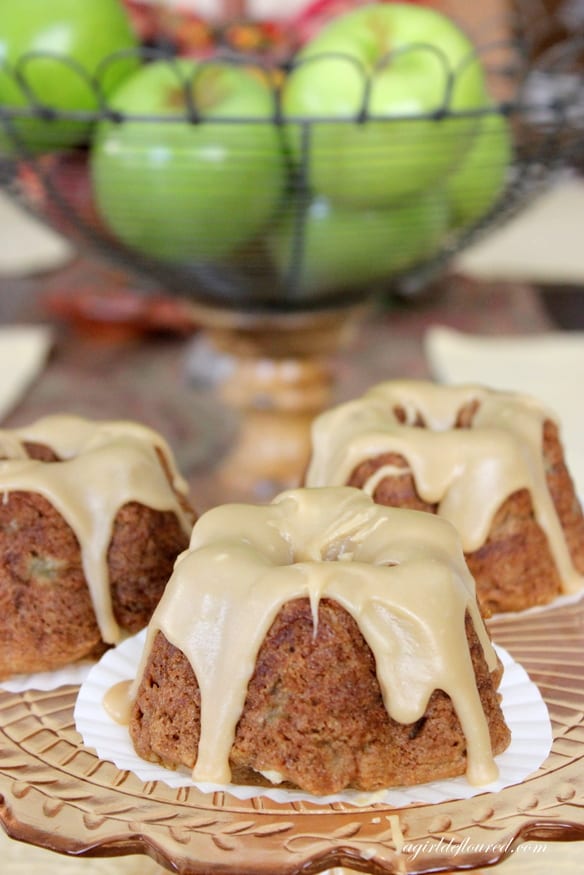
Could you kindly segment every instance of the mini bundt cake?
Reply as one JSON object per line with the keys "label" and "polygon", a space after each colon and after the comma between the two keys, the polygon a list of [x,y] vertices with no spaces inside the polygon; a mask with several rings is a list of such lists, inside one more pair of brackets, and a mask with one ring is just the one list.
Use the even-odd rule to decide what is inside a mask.
{"label": "mini bundt cake", "polygon": [[428,382],[403,380],[380,383],[360,398],[327,411],[315,419],[312,432],[312,456],[304,483],[308,486],[350,485],[363,489],[379,504],[417,509],[437,514],[452,522],[460,534],[469,567],[476,581],[478,598],[485,613],[515,611],[550,602],[559,594],[577,592],[584,584],[584,518],[565,460],[555,415],[530,397],[476,386],[442,386]]}
{"label": "mini bundt cake", "polygon": [[94,656],[119,641],[124,632],[133,633],[146,626],[168,580],[177,555],[187,547],[195,516],[187,501],[187,487],[176,468],[171,451],[159,434],[132,421],[93,422],[79,417],[50,415],[27,427],[0,432],[0,679],[18,673],[52,670],[88,656]]}
{"label": "mini bundt cake", "polygon": [[323,796],[348,787],[368,791],[465,774],[472,784],[486,785],[498,775],[494,758],[511,740],[496,693],[502,670],[484,625],[456,530],[446,521],[415,511],[379,507],[361,490],[347,488],[289,490],[262,507],[233,503],[206,512],[194,527],[189,550],[181,556],[149,627],[141,663],[130,690],[114,687],[105,700],[110,713],[123,713],[120,697],[130,698],[127,716],[132,743],[140,757],[173,768],[188,766],[195,781],[216,783],[281,784]]}

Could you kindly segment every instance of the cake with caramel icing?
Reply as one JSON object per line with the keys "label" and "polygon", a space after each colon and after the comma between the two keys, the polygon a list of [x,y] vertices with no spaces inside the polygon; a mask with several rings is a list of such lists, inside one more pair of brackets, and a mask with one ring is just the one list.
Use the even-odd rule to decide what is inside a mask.
{"label": "cake with caramel icing", "polygon": [[122,421],[96,422],[73,416],[52,415],[26,427],[0,432],[0,677],[56,669],[87,656],[96,655],[147,624],[169,578],[176,556],[187,546],[195,516],[187,501],[187,486],[177,470],[170,448],[158,433],[136,423]]}
{"label": "cake with caramel icing", "polygon": [[277,784],[324,796],[348,788],[368,791],[466,774],[471,784],[484,785],[497,778],[496,756],[511,740],[496,693],[502,670],[482,619],[456,530],[447,522],[422,512],[380,507],[358,488],[289,489],[266,506],[224,505],[206,512],[194,526],[189,550],[181,556],[150,623],[136,681],[114,687],[106,696],[106,708],[128,724],[135,751],[143,758],[173,768],[188,766],[195,782]]}
{"label": "cake with caramel icing", "polygon": [[378,504],[418,509],[447,518],[459,531],[469,567],[476,581],[478,598],[485,612],[508,612],[548,603],[560,594],[577,592],[584,584],[584,516],[566,465],[556,416],[531,397],[475,386],[444,386],[423,381],[402,380],[380,383],[362,397],[322,413],[313,423],[312,456],[305,480],[307,486],[351,485],[366,491]]}

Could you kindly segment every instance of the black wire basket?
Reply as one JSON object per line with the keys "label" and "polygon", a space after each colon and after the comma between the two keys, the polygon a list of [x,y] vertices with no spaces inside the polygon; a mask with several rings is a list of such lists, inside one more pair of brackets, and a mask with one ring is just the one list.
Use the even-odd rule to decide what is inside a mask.
{"label": "black wire basket", "polygon": [[[456,253],[521,210],[560,170],[581,162],[584,136],[584,40],[567,35],[548,44],[555,22],[544,4],[517,2],[501,29],[477,21],[472,50],[454,72],[432,44],[416,43],[383,56],[371,72],[341,53],[326,52],[309,59],[296,55],[273,61],[223,48],[195,63],[178,57],[172,47],[153,43],[111,55],[92,76],[71,58],[52,57],[93,92],[94,108],[61,110],[45,103],[26,76],[38,53],[2,70],[27,97],[21,106],[0,104],[0,182],[5,191],[84,250],[96,253],[138,277],[145,291],[153,286],[210,307],[249,312],[288,313],[349,305],[377,295],[413,295],[446,267]],[[443,73],[442,95],[425,112],[403,110],[384,115],[375,110],[375,76],[380,69],[421,53],[430,54]],[[286,102],[286,88],[294,75],[328,78],[341,90],[346,79],[359,80],[361,98],[354,112],[344,116],[292,112]],[[152,90],[172,82],[174,104],[160,112],[141,110],[141,95],[121,109],[117,94],[107,95],[101,85],[111,70],[130,61],[150,77]],[[233,71],[247,75],[265,92],[261,112],[229,106],[223,113],[209,111],[208,87],[220,92]],[[458,79],[479,63],[485,75],[490,98],[471,106],[456,106]],[[483,147],[472,175],[462,178],[461,171],[481,132]]]}

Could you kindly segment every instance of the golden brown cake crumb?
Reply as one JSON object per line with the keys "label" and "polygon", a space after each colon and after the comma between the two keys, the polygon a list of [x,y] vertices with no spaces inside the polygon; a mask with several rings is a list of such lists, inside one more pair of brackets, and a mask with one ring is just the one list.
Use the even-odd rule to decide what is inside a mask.
{"label": "golden brown cake crumb", "polygon": [[[549,603],[561,594],[575,592],[584,586],[584,515],[565,461],[558,426],[546,409],[525,396],[473,386],[449,386],[406,380],[381,383],[356,401],[342,405],[317,417],[313,431],[313,456],[306,478],[306,486],[348,485],[365,490],[381,505],[410,508],[444,516],[460,528],[467,560],[476,581],[478,596],[485,614],[516,611]],[[484,514],[489,524],[482,530]]]}
{"label": "golden brown cake crumb", "polygon": [[138,755],[171,768],[191,767],[194,780],[215,783],[283,784],[322,796],[350,788],[367,792],[466,774],[471,783],[489,784],[498,774],[493,759],[511,740],[496,693],[503,672],[477,605],[474,587],[455,528],[431,514],[381,507],[356,488],[290,489],[265,506],[225,505],[205,513],[194,527],[190,547],[178,561],[164,595],[150,623],[142,658],[131,692],[130,735]]}
{"label": "golden brown cake crumb", "polygon": [[[178,554],[187,547],[194,515],[167,456],[151,443],[153,433],[134,424],[115,423],[95,424],[73,417],[51,417],[33,425],[28,429],[0,432],[4,458],[0,464],[0,676],[51,670],[86,657],[99,655],[119,634],[133,633],[146,625],[160,599]],[[133,498],[147,497],[148,490],[159,508]],[[134,490],[133,480],[145,484]],[[47,440],[55,438],[57,446],[50,446]]]}
{"label": "golden brown cake crumb", "polygon": [[[280,773],[286,786],[298,786],[317,795],[336,793],[348,787],[368,791],[394,786],[407,786],[466,773],[466,741],[450,700],[442,691],[433,692],[423,719],[409,725],[399,724],[387,715],[376,676],[374,658],[355,621],[335,601],[324,600],[319,607],[318,634],[315,640],[309,600],[295,600],[282,608],[260,650],[231,753],[230,760],[234,782],[266,784],[261,772]],[[159,632],[156,637],[133,708],[130,730],[136,752],[145,759],[176,768],[179,764],[192,768],[196,760],[200,727],[200,695],[195,675],[186,657]],[[467,619],[466,627],[477,684],[489,725],[493,750],[496,755],[508,746],[510,735],[472,623]]]}

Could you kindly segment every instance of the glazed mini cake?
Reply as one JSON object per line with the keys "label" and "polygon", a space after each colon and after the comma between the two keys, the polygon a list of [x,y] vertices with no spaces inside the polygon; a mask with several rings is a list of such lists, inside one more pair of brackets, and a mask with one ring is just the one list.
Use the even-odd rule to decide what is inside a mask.
{"label": "glazed mini cake", "polygon": [[158,433],[133,422],[94,422],[79,417],[54,415],[23,428],[0,432],[0,676],[51,670],[99,653],[147,624],[168,580],[177,555],[187,547],[195,516],[187,501],[187,485],[178,472],[170,448]]}
{"label": "glazed mini cake", "polygon": [[481,785],[494,780],[498,772],[493,757],[505,749],[510,739],[496,691],[502,672],[476,602],[474,583],[465,562],[457,533],[449,523],[425,513],[381,507],[360,490],[349,487],[289,490],[266,506],[226,505],[207,511],[195,525],[189,549],[178,559],[171,579],[149,625],[143,656],[132,689],[114,687],[106,698],[109,713],[126,713],[133,745],[140,757],[172,768],[192,768],[195,782],[280,784],[323,795],[351,788],[368,791],[466,774],[471,783]]}
{"label": "glazed mini cake", "polygon": [[324,412],[313,422],[312,456],[305,480],[307,486],[351,485],[366,491],[378,504],[417,509],[436,514],[452,522],[459,531],[467,561],[476,582],[479,601],[486,612],[514,611],[548,603],[562,593],[576,593],[584,584],[584,516],[565,462],[556,417],[531,397],[474,386],[442,386],[428,382],[402,380],[377,384],[361,398]]}

